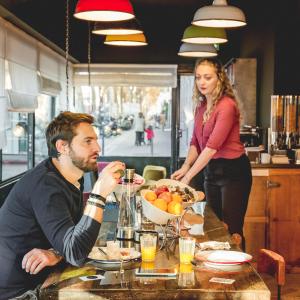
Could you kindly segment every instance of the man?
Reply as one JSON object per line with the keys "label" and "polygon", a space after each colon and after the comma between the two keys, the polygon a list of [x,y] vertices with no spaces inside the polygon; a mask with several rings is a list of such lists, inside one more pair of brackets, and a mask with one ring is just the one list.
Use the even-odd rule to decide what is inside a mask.
{"label": "man", "polygon": [[34,289],[43,282],[51,270],[51,266],[55,265],[63,258],[66,262],[76,266],[82,265],[85,261],[97,238],[101,222],[106,197],[115,187],[119,178],[119,172],[115,172],[124,169],[124,164],[120,162],[112,162],[105,168],[95,184],[90,197],[85,208],[83,210],[82,195],[82,177],[84,172],[97,170],[97,159],[100,148],[97,142],[97,136],[92,125],[93,117],[86,114],[63,112],[50,123],[46,131],[46,135],[49,157],[27,173],[13,188],[0,211],[0,299],[7,299],[21,295],[27,291]]}

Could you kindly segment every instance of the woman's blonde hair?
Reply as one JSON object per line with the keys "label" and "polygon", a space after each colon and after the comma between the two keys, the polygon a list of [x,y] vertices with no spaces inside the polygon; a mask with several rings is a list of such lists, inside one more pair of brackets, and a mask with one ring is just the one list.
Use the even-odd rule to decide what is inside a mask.
{"label": "woman's blonde hair", "polygon": [[[194,70],[194,74],[196,75],[196,71],[199,65],[204,64],[210,65],[210,66],[214,67],[218,80],[217,85],[213,93],[213,97],[212,106],[207,108],[204,114],[203,119],[204,124],[208,120],[211,114],[214,110],[218,102],[223,96],[227,96],[233,99],[236,103],[239,110],[239,104],[229,80],[229,79],[221,63],[217,59],[211,58],[204,58],[206,59],[197,60],[195,66]],[[200,92],[196,84],[196,79],[195,77],[193,92],[193,100],[197,104],[202,101],[206,100],[205,96]]]}

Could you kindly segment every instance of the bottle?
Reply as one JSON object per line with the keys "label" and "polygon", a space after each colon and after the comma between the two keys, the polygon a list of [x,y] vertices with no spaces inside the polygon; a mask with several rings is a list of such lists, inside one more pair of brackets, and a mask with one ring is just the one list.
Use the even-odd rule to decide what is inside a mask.
{"label": "bottle", "polygon": [[135,171],[134,169],[126,169],[122,185],[122,192],[120,201],[118,221],[117,228],[117,239],[126,240],[130,240],[134,238],[134,233],[136,225],[136,199],[133,184],[133,179]]}

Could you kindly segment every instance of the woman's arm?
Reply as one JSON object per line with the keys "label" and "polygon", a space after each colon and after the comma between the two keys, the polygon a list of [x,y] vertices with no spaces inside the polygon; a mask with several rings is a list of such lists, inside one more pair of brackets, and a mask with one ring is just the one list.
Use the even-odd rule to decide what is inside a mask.
{"label": "woman's arm", "polygon": [[217,150],[206,147],[204,149],[194,163],[192,167],[188,170],[184,176],[181,181],[182,182],[186,184],[190,184],[189,183],[193,177],[201,171],[208,163],[212,158],[217,151]]}
{"label": "woman's arm", "polygon": [[189,170],[196,160],[198,156],[198,152],[196,146],[192,145],[191,145],[188,151],[188,153],[184,163],[181,167],[181,168],[176,171],[171,175],[171,179],[180,180]]}

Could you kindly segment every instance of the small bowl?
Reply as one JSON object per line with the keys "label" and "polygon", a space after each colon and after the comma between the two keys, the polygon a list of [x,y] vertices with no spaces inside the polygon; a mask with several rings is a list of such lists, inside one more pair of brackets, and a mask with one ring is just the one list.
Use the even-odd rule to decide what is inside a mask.
{"label": "small bowl", "polygon": [[160,209],[152,204],[144,198],[144,195],[151,190],[144,189],[140,191],[142,198],[142,207],[144,216],[152,222],[160,225],[164,225],[168,223],[168,221],[177,218],[181,215],[177,215],[171,214]]}

